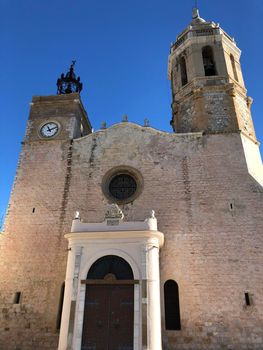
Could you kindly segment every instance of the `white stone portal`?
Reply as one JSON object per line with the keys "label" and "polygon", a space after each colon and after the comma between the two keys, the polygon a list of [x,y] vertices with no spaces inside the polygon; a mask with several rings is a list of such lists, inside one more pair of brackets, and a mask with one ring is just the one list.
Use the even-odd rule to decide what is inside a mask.
{"label": "white stone portal", "polygon": [[93,263],[103,256],[110,255],[116,255],[126,260],[132,268],[134,279],[139,281],[134,286],[134,350],[162,350],[161,337],[160,288],[159,271],[159,250],[164,242],[164,237],[157,227],[157,220],[152,210],[151,216],[142,222],[125,222],[121,211],[116,204],[107,208],[104,223],[83,223],[80,218],[80,214],[76,215],[72,223],[71,233],[64,235],[69,243],[69,247],[64,299],[59,344],[59,350],[80,350],[81,346],[86,285],[80,282],[87,279],[88,272]]}

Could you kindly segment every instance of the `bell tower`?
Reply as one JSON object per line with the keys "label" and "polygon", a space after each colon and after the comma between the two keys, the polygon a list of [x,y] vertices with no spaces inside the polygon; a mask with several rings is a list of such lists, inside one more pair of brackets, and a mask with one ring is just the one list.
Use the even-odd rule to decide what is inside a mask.
{"label": "bell tower", "polygon": [[172,97],[172,117],[171,124],[175,132],[182,133],[201,131],[208,133],[231,133],[240,131],[254,141],[256,140],[250,109],[252,99],[247,96],[242,74],[240,59],[241,52],[234,40],[216,23],[206,21],[200,17],[198,9],[193,9],[192,20],[189,26],[180,34],[172,45],[169,57],[168,74],[171,81]]}

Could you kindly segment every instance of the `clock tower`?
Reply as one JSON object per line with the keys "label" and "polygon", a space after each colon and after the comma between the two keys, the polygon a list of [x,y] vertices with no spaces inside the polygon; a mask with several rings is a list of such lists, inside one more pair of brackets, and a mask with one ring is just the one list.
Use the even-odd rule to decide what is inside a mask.
{"label": "clock tower", "polygon": [[68,72],[64,77],[63,73],[57,81],[57,95],[47,96],[36,96],[32,99],[28,125],[25,139],[25,143],[34,141],[37,141],[41,143],[53,140],[54,141],[68,141],[91,133],[91,126],[80,98],[79,92],[82,88],[82,84],[80,82],[80,77],[76,78],[74,71],[74,60]]}
{"label": "clock tower", "polygon": [[[66,264],[67,245],[64,238],[64,234],[69,231],[72,213],[65,210],[68,203],[72,173],[71,169],[73,160],[72,151],[73,141],[91,133],[91,125],[82,103],[79,93],[82,87],[80,79],[75,76],[73,63],[65,77],[63,73],[57,82],[58,89],[57,95],[45,96],[34,96],[31,103],[30,113],[15,180],[13,187],[5,222],[5,233],[1,238],[1,246],[5,248],[1,252],[1,260],[11,262],[3,266],[0,283],[4,287],[0,294],[0,304],[7,310],[7,318],[11,320],[8,326],[14,332],[27,329],[29,333],[33,321],[38,325],[35,330],[35,338],[31,343],[32,348],[39,348],[44,334],[52,334],[49,338],[50,347],[56,347],[60,320],[57,317],[60,297],[63,287]],[[18,312],[30,314],[30,321],[26,321],[27,317],[21,318],[19,322],[10,316],[14,309]],[[10,278],[10,265],[17,270],[14,278]],[[35,313],[30,312],[30,308],[39,311]],[[6,332],[5,337],[10,333]]]}

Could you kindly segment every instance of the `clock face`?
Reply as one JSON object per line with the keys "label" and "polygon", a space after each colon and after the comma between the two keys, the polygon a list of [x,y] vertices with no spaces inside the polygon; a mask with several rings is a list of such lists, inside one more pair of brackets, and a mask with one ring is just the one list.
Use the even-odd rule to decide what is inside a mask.
{"label": "clock face", "polygon": [[40,132],[41,136],[48,138],[55,136],[58,133],[59,129],[59,125],[57,123],[53,122],[48,122],[41,127]]}

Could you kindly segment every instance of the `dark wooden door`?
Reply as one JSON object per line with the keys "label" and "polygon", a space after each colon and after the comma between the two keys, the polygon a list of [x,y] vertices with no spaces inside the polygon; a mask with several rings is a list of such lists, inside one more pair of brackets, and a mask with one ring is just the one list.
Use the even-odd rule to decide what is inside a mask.
{"label": "dark wooden door", "polygon": [[86,292],[84,316],[82,340],[82,350],[133,350],[134,297],[134,285],[118,285],[86,285]]}

